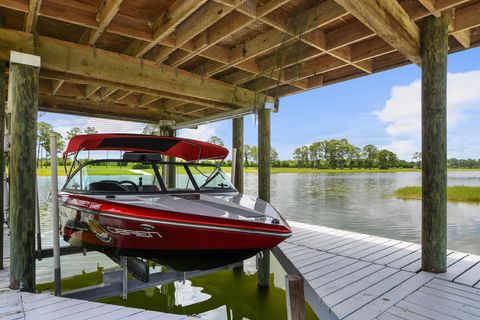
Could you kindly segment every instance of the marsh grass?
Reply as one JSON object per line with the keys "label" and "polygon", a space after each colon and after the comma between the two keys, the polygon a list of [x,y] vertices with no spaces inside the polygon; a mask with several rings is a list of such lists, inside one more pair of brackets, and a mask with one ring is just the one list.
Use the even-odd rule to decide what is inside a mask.
{"label": "marsh grass", "polygon": [[[465,202],[473,202],[480,203],[480,187],[466,186],[449,186],[447,190],[447,197],[448,201]],[[413,199],[422,200],[422,191],[420,186],[407,186],[398,189],[394,192],[394,196],[401,199]]]}

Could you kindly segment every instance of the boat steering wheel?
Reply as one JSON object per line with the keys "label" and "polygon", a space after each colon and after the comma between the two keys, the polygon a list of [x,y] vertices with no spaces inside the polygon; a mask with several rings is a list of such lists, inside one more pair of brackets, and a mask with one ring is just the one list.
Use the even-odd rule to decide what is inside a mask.
{"label": "boat steering wheel", "polygon": [[118,183],[120,184],[129,184],[133,186],[134,188],[134,190],[138,192],[139,190],[138,186],[132,181],[127,180],[123,180]]}

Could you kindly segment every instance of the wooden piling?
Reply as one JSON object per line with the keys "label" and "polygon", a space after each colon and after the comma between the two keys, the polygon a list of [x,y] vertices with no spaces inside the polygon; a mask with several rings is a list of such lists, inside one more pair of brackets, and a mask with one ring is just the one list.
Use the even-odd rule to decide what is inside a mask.
{"label": "wooden piling", "polygon": [[304,281],[302,277],[298,275],[285,275],[286,287],[286,294],[287,314],[288,320],[305,320],[306,318],[305,300],[304,293]]}
{"label": "wooden piling", "polygon": [[[269,202],[270,200],[270,109],[260,109],[258,112],[258,195],[260,199]],[[268,287],[270,278],[270,250],[264,250],[257,256],[258,274],[258,286],[263,287]]]}
{"label": "wooden piling", "polygon": [[236,188],[240,193],[244,193],[244,118],[242,117],[232,119],[232,148],[236,149],[235,160],[235,167],[233,171],[235,172],[234,180],[234,184]]}
{"label": "wooden piling", "polygon": [[0,270],[4,269],[3,262],[3,258],[4,254],[3,252],[4,244],[3,246],[4,236],[4,187],[5,165],[5,152],[4,148],[5,134],[5,73],[5,61],[0,60],[0,211]]}
{"label": "wooden piling", "polygon": [[9,172],[10,184],[10,288],[33,292],[35,291],[35,197],[36,165],[35,159],[36,143],[38,100],[39,72],[40,57],[12,52],[10,59],[10,68],[8,101],[11,112],[11,143]]}
{"label": "wooden piling", "polygon": [[437,273],[446,272],[447,226],[447,214],[446,210],[447,198],[447,171],[446,154],[447,150],[446,137],[446,102],[448,35],[448,17],[445,13],[439,19],[432,16],[426,17],[422,23],[421,32],[422,78],[422,270]]}

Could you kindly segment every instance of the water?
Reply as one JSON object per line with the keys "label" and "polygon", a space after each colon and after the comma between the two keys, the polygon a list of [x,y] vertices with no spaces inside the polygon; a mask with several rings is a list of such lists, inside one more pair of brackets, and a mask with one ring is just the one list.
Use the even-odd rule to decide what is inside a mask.
{"label": "water", "polygon": [[[393,192],[398,188],[409,185],[421,185],[421,174],[416,172],[399,172],[397,173],[305,174],[272,174],[271,181],[271,202],[287,219],[341,229],[418,243],[421,241],[421,200],[403,200],[392,197]],[[448,249],[471,253],[480,254],[480,205],[456,202],[449,202],[447,206],[448,218]],[[480,186],[480,171],[449,171],[448,176],[448,185]],[[257,184],[255,175],[246,175],[246,193],[256,193]]]}
{"label": "water", "polygon": [[[419,243],[421,234],[421,202],[416,200],[399,200],[391,196],[395,189],[408,185],[420,185],[421,179],[420,173],[401,172],[396,173],[306,174],[271,174],[271,202],[287,219]],[[286,319],[285,309],[284,272],[276,260],[272,258],[272,287],[267,291],[258,291],[256,287],[255,262],[253,258],[245,262],[244,273],[225,271],[172,284],[155,287],[130,294],[126,302],[117,297],[105,300],[106,302],[148,309],[181,314],[197,314],[206,319]],[[480,204],[448,203],[448,245],[450,249],[471,253],[480,254]],[[85,256],[77,255],[62,257],[62,278],[76,276],[63,283],[64,287],[70,289],[84,285],[92,285],[101,281],[101,268],[112,268],[117,266],[103,255],[96,253],[89,253]],[[40,192],[42,239],[44,247],[51,246],[50,213],[46,203],[50,181],[50,177],[39,177],[38,183]],[[480,186],[480,171],[453,171],[448,174],[448,185],[461,185]],[[37,283],[51,282],[53,278],[51,258],[37,263]],[[255,174],[245,174],[245,192],[251,194],[257,194],[257,178]],[[309,308],[308,319],[316,319]],[[59,177],[59,182],[63,184],[65,177]]]}

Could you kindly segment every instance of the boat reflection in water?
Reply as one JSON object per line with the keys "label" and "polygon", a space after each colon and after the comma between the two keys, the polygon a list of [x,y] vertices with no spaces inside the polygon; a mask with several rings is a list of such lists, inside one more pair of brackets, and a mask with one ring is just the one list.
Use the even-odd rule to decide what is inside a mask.
{"label": "boat reflection in water", "polygon": [[[181,271],[207,269],[246,259],[265,249],[272,248],[291,235],[290,227],[275,209],[265,201],[238,193],[218,165],[206,164],[205,160],[223,160],[228,154],[228,150],[220,146],[194,140],[173,137],[113,134],[77,135],[70,141],[64,156],[74,155],[74,164],[80,164],[74,172],[70,174],[59,196],[61,229],[64,240],[72,245],[96,250],[112,256],[130,256],[146,258]],[[117,150],[124,151],[122,159],[87,161],[80,163],[78,153],[83,150]],[[127,174],[108,177],[96,174],[99,168],[107,167],[114,171],[120,165]],[[179,162],[164,162],[162,156],[176,157]]]}

